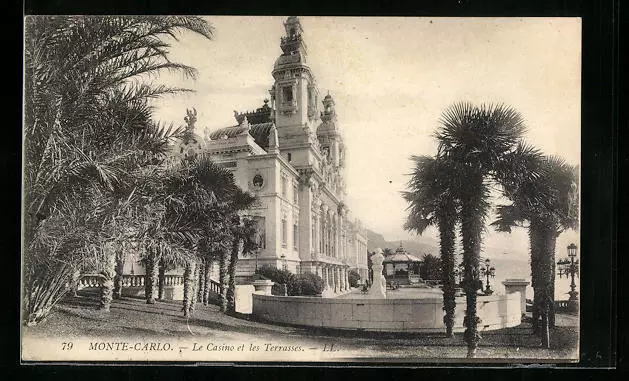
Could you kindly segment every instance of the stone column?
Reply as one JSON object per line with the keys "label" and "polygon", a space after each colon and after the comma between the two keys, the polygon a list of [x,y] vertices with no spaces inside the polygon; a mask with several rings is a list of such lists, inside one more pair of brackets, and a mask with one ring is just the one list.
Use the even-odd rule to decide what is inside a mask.
{"label": "stone column", "polygon": [[336,266],[335,265],[334,272],[334,280],[335,292],[340,292],[340,286],[341,288],[340,281],[340,272],[338,267]]}
{"label": "stone column", "polygon": [[346,289],[345,278],[343,272],[344,271],[343,268],[339,268],[339,275],[340,275],[339,279],[340,287],[340,291],[345,291]]}
{"label": "stone column", "polygon": [[348,290],[352,288],[351,287],[349,281],[349,272],[348,268],[345,268],[345,275],[346,287]]}
{"label": "stone column", "polygon": [[502,282],[505,287],[505,293],[510,294],[516,292],[520,292],[521,304],[521,311],[522,315],[526,315],[526,287],[531,283],[523,279],[508,279]]}
{"label": "stone column", "polygon": [[326,275],[326,285],[328,289],[333,290],[333,285],[331,268],[328,264],[325,269]]}

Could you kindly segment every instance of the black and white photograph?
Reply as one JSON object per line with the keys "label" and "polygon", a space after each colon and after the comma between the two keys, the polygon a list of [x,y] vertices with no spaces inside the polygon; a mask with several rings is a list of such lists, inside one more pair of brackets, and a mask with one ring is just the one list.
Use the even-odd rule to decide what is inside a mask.
{"label": "black and white photograph", "polygon": [[99,362],[396,363],[577,363],[580,351],[581,98],[582,20],[578,17],[434,17],[57,15],[24,17],[24,66],[22,188],[21,357],[22,362]]}

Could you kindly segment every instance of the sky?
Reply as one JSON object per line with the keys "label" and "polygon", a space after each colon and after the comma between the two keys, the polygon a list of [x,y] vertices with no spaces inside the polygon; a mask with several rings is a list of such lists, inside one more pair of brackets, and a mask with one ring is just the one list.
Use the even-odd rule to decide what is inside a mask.
{"label": "sky", "polygon": [[[581,19],[576,18],[385,18],[300,17],[308,50],[309,65],[316,78],[320,94],[330,93],[335,99],[338,118],[346,146],[347,203],[354,215],[373,231],[383,234],[386,240],[412,239],[416,236],[403,230],[407,204],[400,194],[406,187],[412,167],[410,155],[435,155],[436,145],[433,136],[443,110],[457,101],[469,101],[476,104],[498,102],[512,106],[522,114],[527,124],[526,140],[547,154],[560,155],[573,165],[580,162]],[[244,17],[208,16],[207,20],[216,28],[213,41],[188,33],[181,34],[171,50],[172,60],[196,67],[198,78],[193,80],[170,74],[160,76],[159,81],[189,88],[196,92],[169,96],[156,102],[156,118],[167,123],[183,124],[186,108],[196,107],[198,113],[197,132],[235,125],[233,111],[253,110],[261,105],[273,83],[271,72],[274,62],[281,52],[279,41],[284,34],[283,22],[287,17]],[[501,249],[505,252],[528,252],[528,237],[525,229],[517,229],[511,234],[493,232],[490,228],[485,234],[485,245]],[[557,239],[559,248],[578,241],[577,232],[566,232]],[[423,235],[436,238],[436,230],[431,229]]]}

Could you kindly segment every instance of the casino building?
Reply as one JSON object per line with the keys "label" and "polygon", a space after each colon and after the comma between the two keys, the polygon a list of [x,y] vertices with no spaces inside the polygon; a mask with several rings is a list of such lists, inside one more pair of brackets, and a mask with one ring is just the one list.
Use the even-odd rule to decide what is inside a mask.
{"label": "casino building", "polygon": [[339,292],[349,288],[347,272],[351,269],[358,271],[363,279],[367,277],[367,241],[365,228],[352,215],[344,202],[345,190],[344,174],[346,149],[343,140],[341,127],[338,123],[334,99],[328,94],[321,100],[314,75],[308,65],[307,48],[303,38],[303,30],[299,18],[288,17],[284,24],[286,34],[280,42],[282,52],[275,62],[272,73],[274,82],[262,106],[251,112],[235,112],[235,125],[207,130],[204,137],[193,134],[173,148],[173,155],[184,155],[192,150],[208,152],[215,162],[233,171],[235,180],[240,187],[257,195],[258,203],[246,213],[259,221],[262,250],[254,257],[243,257],[239,260],[237,276],[253,275],[256,266],[270,265],[297,273],[310,272],[318,274],[324,279],[329,290]]}

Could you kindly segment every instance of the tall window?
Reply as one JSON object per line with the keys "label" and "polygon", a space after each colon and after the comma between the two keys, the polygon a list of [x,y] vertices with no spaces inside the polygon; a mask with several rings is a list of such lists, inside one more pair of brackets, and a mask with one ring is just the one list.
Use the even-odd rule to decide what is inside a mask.
{"label": "tall window", "polygon": [[281,222],[282,238],[282,246],[285,247],[287,246],[287,223],[285,218],[282,218]]}
{"label": "tall window", "polygon": [[316,104],[314,98],[314,88],[311,86],[309,86],[308,89],[308,107],[310,108],[314,108],[315,104]]}
{"label": "tall window", "polygon": [[293,198],[294,204],[298,204],[298,188],[295,184],[293,187]]}
{"label": "tall window", "polygon": [[282,177],[281,189],[281,193],[283,197],[286,197],[287,195],[287,179],[284,177]]}
{"label": "tall window", "polygon": [[311,232],[312,237],[311,238],[312,246],[315,250],[316,252],[316,241],[317,243],[316,236],[317,229],[316,226],[316,217],[314,217],[312,218],[311,227],[312,231]]}
{"label": "tall window", "polygon": [[256,240],[259,249],[265,249],[266,247],[265,221],[265,217],[256,216],[254,218],[256,222]]}
{"label": "tall window", "polygon": [[294,249],[298,249],[298,245],[299,241],[298,239],[299,231],[297,223],[294,223],[293,228],[293,245]]}
{"label": "tall window", "polygon": [[319,246],[319,251],[320,253],[324,253],[325,229],[325,224],[324,215],[322,214],[320,218],[320,223]]}
{"label": "tall window", "polygon": [[283,101],[287,103],[289,103],[293,101],[293,91],[292,86],[287,86],[282,88]]}

